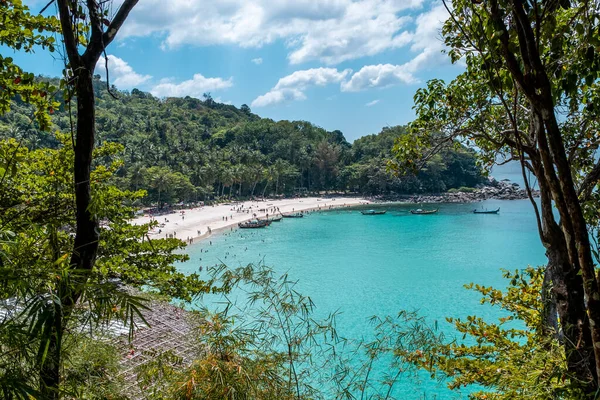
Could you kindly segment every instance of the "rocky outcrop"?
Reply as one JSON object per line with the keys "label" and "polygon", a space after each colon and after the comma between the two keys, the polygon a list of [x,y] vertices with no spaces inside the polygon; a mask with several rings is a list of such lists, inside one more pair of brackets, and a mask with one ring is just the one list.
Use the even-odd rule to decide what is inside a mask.
{"label": "rocky outcrop", "polygon": [[[521,188],[518,184],[506,180],[500,181],[490,178],[488,183],[468,192],[451,192],[439,194],[431,194],[400,196],[384,196],[378,197],[372,200],[379,201],[400,201],[414,203],[467,203],[481,201],[490,199],[509,200],[516,200],[528,198],[526,190]],[[533,190],[534,197],[539,197],[539,192]]]}

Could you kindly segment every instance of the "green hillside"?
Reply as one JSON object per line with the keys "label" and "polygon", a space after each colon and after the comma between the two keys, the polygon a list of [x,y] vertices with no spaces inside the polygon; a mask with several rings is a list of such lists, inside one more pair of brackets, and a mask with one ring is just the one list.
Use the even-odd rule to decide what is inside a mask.
{"label": "green hillside", "polygon": [[[450,151],[431,160],[419,175],[399,177],[388,171],[387,165],[394,140],[407,132],[403,126],[385,128],[378,134],[365,136],[350,144],[339,130],[329,131],[305,121],[275,121],[255,115],[246,104],[239,107],[215,102],[208,93],[203,100],[188,97],[160,99],[136,89],[126,92],[113,87],[109,93],[106,83],[96,78],[98,142],[108,141],[122,143],[124,164],[118,173],[118,184],[125,189],[148,189],[147,202],[170,202],[207,199],[224,196],[241,197],[324,191],[351,191],[369,195],[395,193],[399,194],[439,192],[463,186],[473,186],[482,182],[481,171],[476,167],[473,153],[465,148]],[[29,148],[52,147],[59,145],[52,132],[42,132],[34,127],[30,105],[15,100],[10,112],[0,117],[0,136],[20,137]],[[72,120],[60,92],[56,96],[62,104],[52,115],[53,131],[69,132]]]}

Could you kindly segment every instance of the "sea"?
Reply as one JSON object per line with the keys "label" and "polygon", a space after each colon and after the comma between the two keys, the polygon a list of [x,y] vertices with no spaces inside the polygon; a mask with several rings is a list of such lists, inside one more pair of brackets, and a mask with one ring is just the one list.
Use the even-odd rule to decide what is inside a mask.
{"label": "sea", "polygon": [[[490,200],[471,204],[424,204],[423,208],[440,208],[435,215],[411,215],[410,210],[421,205],[391,204],[372,206],[388,210],[385,215],[365,216],[355,209],[335,210],[311,213],[302,219],[285,219],[264,229],[227,231],[187,248],[190,260],[177,266],[181,271],[194,272],[218,264],[234,267],[262,263],[298,282],[295,289],[313,299],[317,318],[338,310],[337,331],[343,337],[357,339],[373,336],[373,325],[369,322],[371,317],[396,316],[402,310],[418,313],[450,338],[456,333],[445,317],[481,316],[491,321],[503,314],[500,310],[480,303],[481,294],[465,289],[464,284],[474,283],[501,288],[508,286],[501,269],[514,271],[545,264],[544,250],[538,237],[532,206],[528,200],[501,201]],[[407,378],[398,383],[392,395],[398,399],[466,399],[472,387],[458,392],[447,389],[445,382],[420,374],[419,379]],[[475,209],[501,209],[498,215],[479,215],[471,212]],[[387,367],[375,364],[374,371]]]}

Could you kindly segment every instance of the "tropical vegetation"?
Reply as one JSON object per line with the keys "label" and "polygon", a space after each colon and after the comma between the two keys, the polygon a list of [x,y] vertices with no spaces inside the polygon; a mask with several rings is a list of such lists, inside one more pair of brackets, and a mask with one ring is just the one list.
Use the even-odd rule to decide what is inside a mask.
{"label": "tropical vegetation", "polygon": [[[600,165],[598,161],[600,106],[598,71],[600,67],[599,36],[600,10],[596,1],[571,1],[549,2],[513,0],[472,1],[455,0],[448,7],[449,15],[442,32],[452,60],[465,62],[466,70],[449,84],[433,79],[415,95],[416,120],[411,124],[411,134],[399,138],[395,144],[396,166],[399,170],[411,169],[457,140],[478,148],[480,161],[488,166],[509,160],[520,163],[524,180],[536,218],[540,238],[547,251],[548,263],[545,272],[544,310],[547,335],[561,337],[568,373],[564,378],[579,386],[591,397],[597,396],[600,386],[600,279],[598,273],[598,232]],[[539,187],[540,201],[533,199],[532,190]]]}
{"label": "tropical vegetation", "polygon": [[[208,93],[203,99],[159,99],[138,90],[119,91],[94,75],[95,64],[118,32],[138,0],[123,0],[112,15],[109,2],[56,0],[58,17],[34,15],[18,0],[0,2],[1,44],[15,50],[56,49],[54,34],[60,35],[65,51],[65,76],[60,80],[33,77],[6,57],[0,57],[0,312],[0,395],[5,399],[126,398],[120,389],[118,350],[104,340],[107,327],[116,322],[125,325],[131,334],[147,312],[147,293],[189,301],[209,292],[226,292],[242,284],[248,289],[250,309],[227,303],[223,311],[194,313],[194,358],[187,366],[166,353],[137,371],[141,386],[153,398],[289,398],[393,398],[393,387],[405,373],[421,370],[446,379],[451,388],[477,385],[471,398],[597,399],[600,371],[600,294],[597,268],[600,164],[598,159],[600,7],[593,1],[454,0],[448,7],[450,17],[442,31],[453,61],[463,60],[467,70],[449,84],[434,79],[415,95],[416,120],[407,127],[392,127],[349,144],[340,131],[331,132],[304,121],[274,121],[260,118],[244,105],[239,108],[215,102]],[[289,194],[307,191],[356,191],[369,194],[436,192],[475,186],[484,180],[475,160],[487,168],[500,160],[520,161],[549,265],[505,275],[511,280],[505,291],[475,285],[487,303],[503,307],[507,314],[496,323],[473,316],[460,320],[450,319],[463,341],[447,341],[420,316],[401,311],[396,317],[374,317],[373,341],[347,342],[335,331],[335,313],[322,321],[314,319],[312,300],[296,291],[294,282],[261,266],[230,270],[216,269],[208,280],[178,272],[173,263],[186,259],[181,240],[148,238],[149,225],[133,226],[128,223],[140,201],[158,204],[204,199]],[[384,377],[372,377],[373,363],[388,363]],[[533,175],[540,191],[540,201],[533,200]],[[352,349],[347,359],[337,346]]]}
{"label": "tropical vegetation", "polygon": [[[115,184],[124,189],[132,190],[145,189],[148,195],[141,201],[158,204],[231,197],[261,197],[323,191],[354,192],[370,195],[387,194],[438,193],[463,186],[474,187],[485,182],[472,150],[458,146],[432,158],[417,175],[398,176],[387,166],[395,139],[408,133],[404,126],[384,128],[379,134],[363,136],[350,145],[340,131],[328,131],[305,121],[275,121],[257,116],[245,104],[240,107],[215,102],[208,93],[202,100],[188,97],[160,99],[136,89],[129,92],[114,88],[109,92],[105,83],[97,74],[93,82],[96,101],[96,121],[98,140],[124,145],[124,164],[116,173]],[[32,106],[25,103],[13,103],[9,112],[0,117],[0,137],[19,137],[28,148],[56,147],[58,143],[52,135],[36,128],[29,117]],[[72,122],[68,105],[61,101],[51,117],[52,129],[69,133]],[[57,80],[43,80],[58,86]]]}

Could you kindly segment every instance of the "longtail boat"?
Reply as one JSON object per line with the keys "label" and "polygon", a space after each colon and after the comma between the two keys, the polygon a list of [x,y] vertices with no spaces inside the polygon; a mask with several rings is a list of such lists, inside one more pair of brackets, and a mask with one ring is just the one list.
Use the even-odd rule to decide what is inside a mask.
{"label": "longtail boat", "polygon": [[439,210],[440,209],[428,210],[421,209],[418,209],[414,210],[410,210],[411,214],[424,215],[432,214],[436,214]]}
{"label": "longtail boat", "polygon": [[498,214],[500,210],[500,208],[499,208],[495,210],[476,210],[478,209],[473,210],[473,213],[476,214]]}
{"label": "longtail boat", "polygon": [[269,218],[268,220],[271,222],[280,222],[282,220],[282,216],[278,216],[278,217]]}
{"label": "longtail boat", "polygon": [[374,210],[370,209],[372,210],[365,210],[361,211],[361,214],[364,215],[382,215],[386,213],[388,211],[386,210]]}
{"label": "longtail boat", "polygon": [[282,214],[283,218],[301,218],[305,215],[303,213],[297,212],[298,213],[286,214]]}
{"label": "longtail boat", "polygon": [[263,228],[270,225],[272,223],[268,220],[250,220],[250,221],[238,223],[238,227],[242,229]]}

